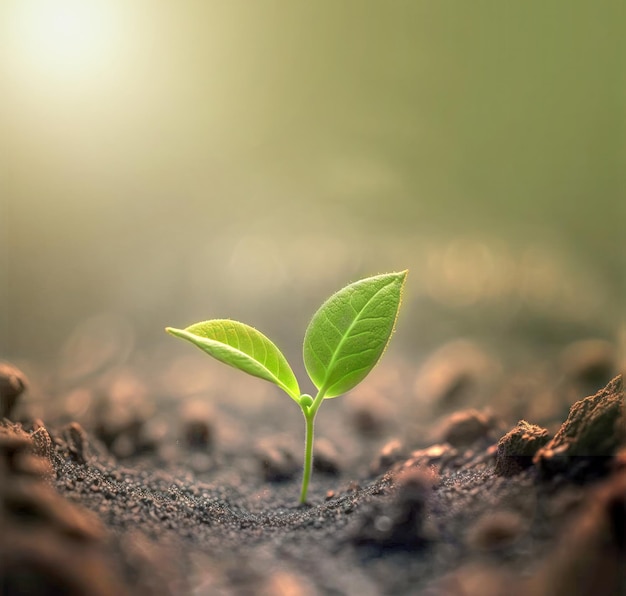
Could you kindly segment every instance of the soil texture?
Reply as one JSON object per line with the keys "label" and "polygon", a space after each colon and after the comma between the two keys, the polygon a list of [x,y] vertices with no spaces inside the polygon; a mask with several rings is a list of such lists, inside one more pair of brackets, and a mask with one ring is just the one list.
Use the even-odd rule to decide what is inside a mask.
{"label": "soil texture", "polygon": [[274,596],[357,595],[560,596],[626,594],[626,424],[622,378],[619,374],[598,390],[580,394],[598,371],[577,368],[575,383],[561,384],[547,396],[547,383],[505,376],[489,389],[475,382],[489,375],[486,363],[474,362],[442,373],[432,359],[421,368],[410,391],[399,391],[394,362],[386,365],[360,393],[323,404],[317,424],[315,466],[307,505],[299,506],[303,422],[296,406],[273,395],[258,402],[208,396],[202,391],[167,401],[163,390],[148,388],[126,368],[62,390],[45,406],[34,397],[38,390],[17,367],[5,362],[0,368],[0,563],[1,595],[270,595]]}

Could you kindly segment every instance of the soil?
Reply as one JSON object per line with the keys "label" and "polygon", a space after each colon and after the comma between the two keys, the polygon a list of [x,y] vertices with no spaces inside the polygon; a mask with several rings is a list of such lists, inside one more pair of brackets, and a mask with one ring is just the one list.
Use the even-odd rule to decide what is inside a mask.
{"label": "soil", "polygon": [[600,370],[580,363],[564,378],[499,375],[493,384],[481,383],[495,372],[456,345],[455,366],[443,368],[437,358],[426,359],[409,388],[399,389],[404,364],[390,360],[356,393],[323,405],[317,424],[315,468],[306,506],[298,506],[303,422],[296,406],[268,385],[268,394],[250,395],[261,381],[234,387],[236,373],[227,372],[223,382],[173,397],[161,376],[156,389],[145,384],[136,369],[119,368],[75,379],[44,402],[46,382],[7,363],[0,367],[0,394],[4,417],[0,423],[0,581],[2,595],[187,595],[405,595],[626,595],[626,424],[622,378],[618,375],[598,391],[584,391],[615,368],[613,363]]}

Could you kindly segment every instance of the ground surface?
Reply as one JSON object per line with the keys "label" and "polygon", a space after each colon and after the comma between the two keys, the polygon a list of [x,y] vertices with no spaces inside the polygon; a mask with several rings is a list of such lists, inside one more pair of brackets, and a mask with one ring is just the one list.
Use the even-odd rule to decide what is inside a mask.
{"label": "ground surface", "polygon": [[[222,384],[195,389],[176,402],[166,400],[168,370],[156,382],[160,390],[144,385],[127,369],[93,375],[43,405],[33,384],[30,407],[28,393],[0,424],[0,576],[3,594],[265,594],[269,595],[370,594],[497,595],[626,594],[626,430],[623,386],[618,375],[601,391],[585,391],[614,367],[605,360],[570,356],[558,385],[540,377],[496,375],[474,346],[457,344],[425,361],[407,387],[398,390],[404,364],[390,361],[356,394],[323,404],[318,423],[316,464],[307,506],[298,506],[303,421],[295,405],[272,394],[251,394],[259,380],[233,388],[230,372]],[[599,346],[587,344],[587,356]]]}

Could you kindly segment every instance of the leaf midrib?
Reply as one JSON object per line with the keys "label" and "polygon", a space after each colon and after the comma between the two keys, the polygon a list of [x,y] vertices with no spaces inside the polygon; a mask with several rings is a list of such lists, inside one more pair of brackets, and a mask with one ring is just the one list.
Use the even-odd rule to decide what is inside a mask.
{"label": "leaf midrib", "polygon": [[362,308],[358,312],[350,301],[350,305],[357,315],[349,326],[345,333],[342,336],[331,358],[331,360],[326,370],[324,382],[320,389],[320,393],[325,394],[330,387],[329,384],[329,373],[338,360],[337,355],[341,350],[351,331],[360,320],[360,315],[375,298],[380,293],[395,281],[395,279],[391,279],[388,283],[379,288],[367,301]]}
{"label": "leaf midrib", "polygon": [[[266,356],[262,363],[254,354],[249,354],[238,347],[235,347],[230,344],[214,339],[198,336],[205,341],[217,344],[233,351],[262,366],[264,370],[266,370],[272,378],[272,382],[273,382],[287,392],[290,396],[294,397],[292,390],[270,369],[268,367],[266,363],[267,355],[267,350],[265,345],[264,345]],[[280,374],[280,359],[277,359],[277,362],[278,374]],[[254,347],[254,342],[251,343]]]}
{"label": "leaf midrib", "polygon": [[[271,379],[266,379],[275,384],[286,392],[292,399],[297,399],[297,394],[276,375],[267,365],[267,359],[268,353],[265,341],[261,340],[265,353],[263,363],[254,355],[243,351],[240,347],[236,347],[231,344],[221,340],[196,334],[185,329],[175,331],[180,331],[218,348],[229,350],[259,365],[267,372]],[[281,362],[279,357],[276,361],[277,369],[277,373],[281,374]],[[245,330],[251,340],[251,344],[254,352],[255,343],[254,339],[250,337],[249,330]],[[235,330],[235,335],[237,339],[238,346],[241,345],[238,334]],[[223,322],[220,322],[220,326],[227,337]],[[229,362],[221,361],[229,366]]]}
{"label": "leaf midrib", "polygon": [[[277,372],[275,373],[267,367],[268,351],[266,343],[262,338],[258,338],[258,343],[250,333],[250,329],[246,326],[241,326],[246,335],[250,343],[252,350],[250,355],[241,348],[241,342],[239,333],[236,327],[232,327],[237,341],[237,347],[233,346],[225,341],[223,342],[217,339],[207,337],[206,340],[213,341],[229,347],[241,354],[248,357],[262,365],[274,378],[274,379],[280,383],[281,363],[279,358],[276,359],[276,364]],[[263,359],[258,358],[256,354],[256,349],[259,342],[263,349]],[[220,326],[226,338],[228,337],[225,321],[221,321]]]}

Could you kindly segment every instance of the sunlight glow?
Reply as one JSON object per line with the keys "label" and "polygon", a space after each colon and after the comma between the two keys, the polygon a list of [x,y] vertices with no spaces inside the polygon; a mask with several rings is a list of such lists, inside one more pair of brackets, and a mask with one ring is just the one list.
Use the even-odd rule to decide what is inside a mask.
{"label": "sunlight glow", "polygon": [[117,32],[114,3],[101,0],[82,1],[78,0],[21,0],[14,3],[9,18],[10,53],[20,69],[26,69],[28,74],[66,80],[80,79],[89,76],[98,77],[97,71],[109,64],[117,51],[116,44]]}

